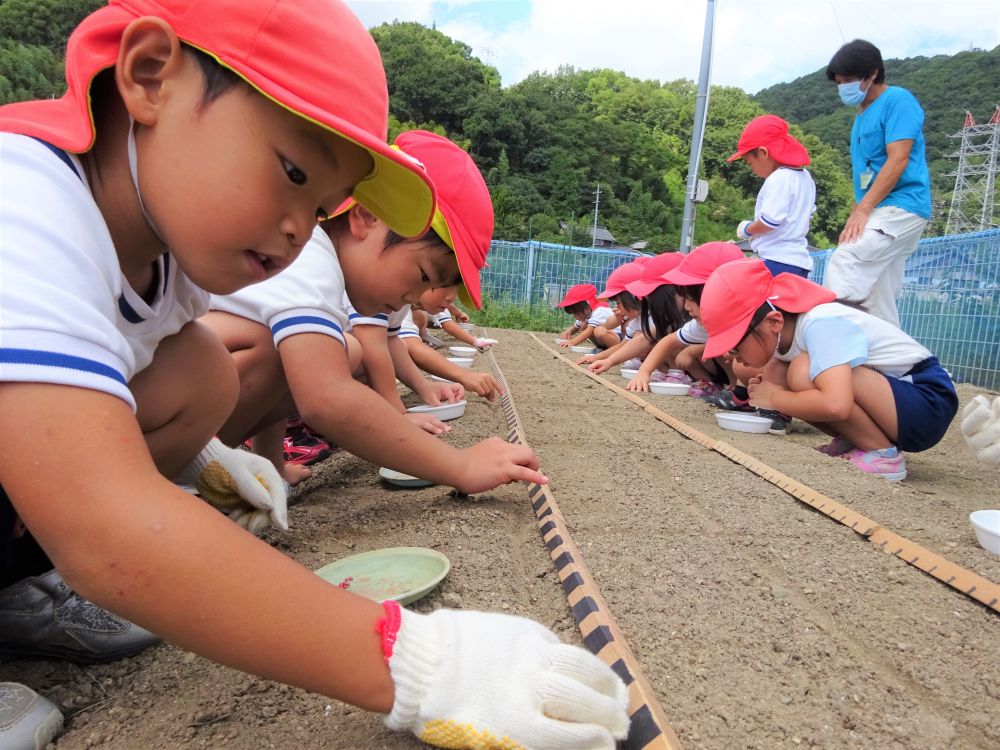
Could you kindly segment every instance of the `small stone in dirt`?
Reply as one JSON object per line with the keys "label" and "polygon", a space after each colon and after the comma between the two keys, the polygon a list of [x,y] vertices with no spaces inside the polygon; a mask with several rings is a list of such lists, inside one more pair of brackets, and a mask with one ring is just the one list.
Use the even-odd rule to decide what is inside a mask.
{"label": "small stone in dirt", "polygon": [[442,596],[442,601],[447,607],[457,608],[461,607],[463,600],[461,595],[456,592],[449,591],[444,593]]}
{"label": "small stone in dirt", "polygon": [[551,570],[550,566],[546,565],[537,569],[533,575],[537,578],[544,578]]}
{"label": "small stone in dirt", "polygon": [[783,599],[787,597],[788,593],[787,589],[779,585],[772,585],[770,591],[772,596],[776,599]]}

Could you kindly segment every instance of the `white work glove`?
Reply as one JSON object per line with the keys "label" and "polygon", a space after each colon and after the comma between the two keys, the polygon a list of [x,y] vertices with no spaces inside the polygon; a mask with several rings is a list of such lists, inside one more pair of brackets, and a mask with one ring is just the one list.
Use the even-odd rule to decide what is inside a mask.
{"label": "white work glove", "polygon": [[388,663],[395,686],[395,703],[385,722],[390,729],[412,731],[422,742],[445,748],[560,750],[613,750],[616,739],[624,739],[628,731],[627,690],[621,679],[597,657],[579,647],[562,644],[552,632],[532,620],[507,615],[443,609],[426,615],[401,610],[402,622]]}
{"label": "white work glove", "polygon": [[259,533],[270,523],[282,530],[288,530],[287,509],[287,495],[284,480],[269,460],[247,451],[230,448],[214,437],[177,479],[194,485],[203,499],[214,507],[228,514],[231,519],[253,533]]}
{"label": "white work glove", "polygon": [[750,239],[752,235],[748,230],[748,227],[754,222],[751,220],[744,220],[739,223],[736,232],[737,236],[741,239]]}
{"label": "white work glove", "polygon": [[964,408],[961,430],[966,443],[980,461],[993,465],[1000,464],[1000,396],[991,400],[983,395],[978,395]]}
{"label": "white work glove", "polygon": [[474,340],[473,344],[476,348],[481,349],[486,349],[499,342],[495,339],[487,338],[482,338],[478,337]]}

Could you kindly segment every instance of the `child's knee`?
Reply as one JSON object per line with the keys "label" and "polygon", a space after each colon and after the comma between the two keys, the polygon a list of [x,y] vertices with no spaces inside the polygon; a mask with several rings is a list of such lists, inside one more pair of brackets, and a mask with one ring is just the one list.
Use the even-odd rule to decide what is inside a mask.
{"label": "child's knee", "polygon": [[675,361],[677,368],[686,370],[696,363],[696,359],[691,347],[687,347],[676,354]]}
{"label": "child's knee", "polygon": [[363,348],[361,342],[351,334],[348,333],[344,335],[349,367],[352,375],[357,376],[362,375],[364,371],[362,360],[363,358]]}
{"label": "child's knee", "polygon": [[130,384],[137,403],[138,415],[153,414],[153,422],[165,422],[180,412],[187,412],[193,417],[197,415],[220,425],[235,408],[240,391],[239,377],[232,357],[217,336],[205,326],[193,320],[175,334],[163,340],[158,347],[150,365],[137,375]]}
{"label": "child's knee", "polygon": [[790,391],[801,391],[810,390],[814,388],[810,374],[810,360],[808,354],[804,353],[795,357],[789,365],[787,371],[787,385]]}

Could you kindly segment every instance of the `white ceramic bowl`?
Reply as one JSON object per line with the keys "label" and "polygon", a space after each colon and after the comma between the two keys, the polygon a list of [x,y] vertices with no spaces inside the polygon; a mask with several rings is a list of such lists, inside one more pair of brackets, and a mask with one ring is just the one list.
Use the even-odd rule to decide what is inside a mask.
{"label": "white ceramic bowl", "polygon": [[751,414],[732,412],[717,412],[715,416],[719,426],[725,429],[741,432],[763,434],[768,433],[772,422],[770,418],[756,416]]}
{"label": "white ceramic bowl", "polygon": [[624,380],[631,380],[637,375],[638,371],[637,369],[620,368],[620,374]]}
{"label": "white ceramic bowl", "polygon": [[446,421],[458,418],[463,416],[467,403],[466,399],[457,402],[444,404],[437,406],[433,406],[426,404],[416,406],[408,408],[407,411],[411,413],[423,413],[430,414],[442,421]]}
{"label": "white ceramic bowl", "polygon": [[414,488],[432,486],[434,482],[402,473],[385,467],[379,469],[379,475],[388,482],[397,486]]}
{"label": "white ceramic bowl", "polygon": [[477,348],[469,346],[450,346],[449,349],[453,354],[459,357],[471,357],[478,352]]}
{"label": "white ceramic bowl", "polygon": [[979,510],[970,514],[970,520],[974,528],[977,539],[980,545],[987,550],[1000,556],[1000,510]]}
{"label": "white ceramic bowl", "polygon": [[648,384],[650,390],[653,394],[679,396],[687,395],[691,386],[688,384],[665,382],[651,382]]}
{"label": "white ceramic bowl", "polygon": [[473,362],[473,358],[469,357],[448,357],[447,359],[454,364],[464,368],[470,369]]}
{"label": "white ceramic bowl", "polygon": [[571,352],[584,354],[588,354],[592,352],[594,348],[593,346],[570,346],[569,348]]}

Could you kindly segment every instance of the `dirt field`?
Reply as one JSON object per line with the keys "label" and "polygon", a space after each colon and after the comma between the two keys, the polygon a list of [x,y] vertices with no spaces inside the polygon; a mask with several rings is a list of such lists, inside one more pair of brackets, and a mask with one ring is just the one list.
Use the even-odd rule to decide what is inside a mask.
{"label": "dirt field", "polygon": [[[687,440],[633,405],[554,359],[523,332],[490,331],[524,426],[586,562],[685,748],[1000,748],[1000,616],[888,554],[725,458]],[[0,678],[26,682],[58,702],[67,714],[67,731],[57,743],[58,749],[91,748],[419,748],[419,741],[385,731],[379,718],[302,691],[250,678],[165,644],[128,661],[85,668],[58,662],[19,662],[0,665]],[[581,641],[521,485],[461,500],[444,488],[393,490],[380,483],[371,465],[340,452],[319,466],[290,515],[292,531],[268,535],[269,542],[313,569],[349,553],[405,544],[439,549],[453,561],[451,573],[436,592],[413,606],[422,611],[445,606],[497,610],[534,617],[573,643]],[[998,472],[975,463],[954,426],[942,445],[908,459],[908,480],[892,485],[811,450],[825,437],[797,421],[788,437],[727,433],[716,427],[710,406],[686,397],[648,396],[649,400],[695,428],[725,441],[940,555],[994,581],[1000,581],[1000,559],[979,548],[967,518],[970,511],[1000,505]],[[463,445],[507,430],[500,408],[474,398],[448,441]],[[977,391],[960,388],[963,404]],[[481,355],[475,368],[488,369]]]}

